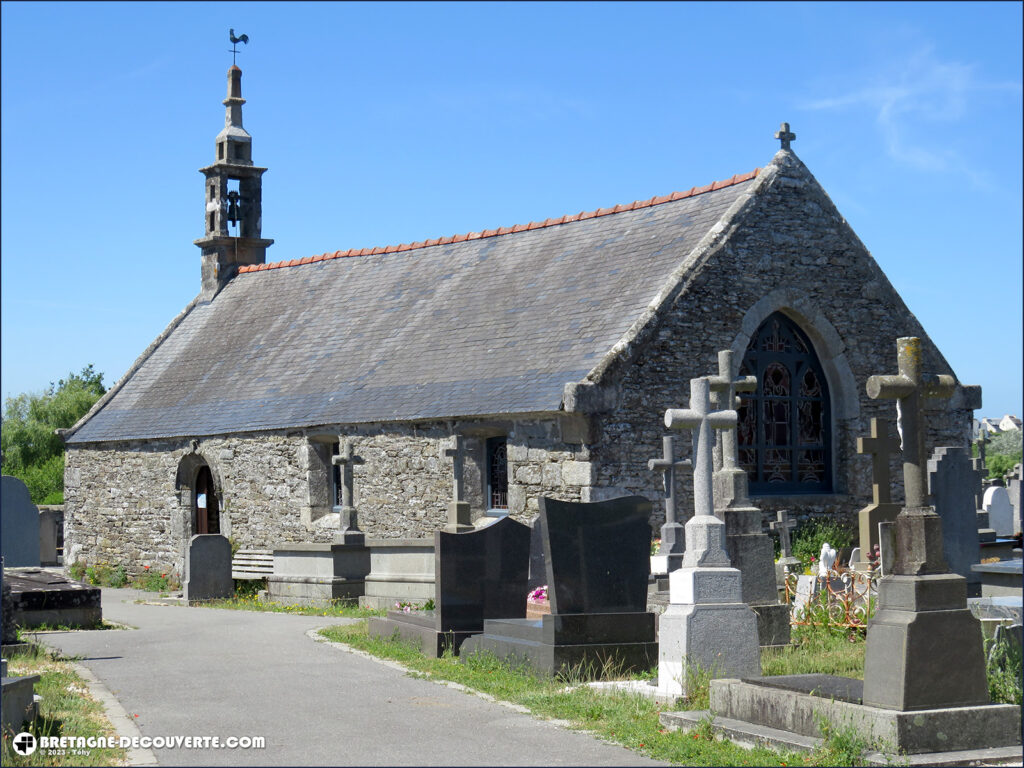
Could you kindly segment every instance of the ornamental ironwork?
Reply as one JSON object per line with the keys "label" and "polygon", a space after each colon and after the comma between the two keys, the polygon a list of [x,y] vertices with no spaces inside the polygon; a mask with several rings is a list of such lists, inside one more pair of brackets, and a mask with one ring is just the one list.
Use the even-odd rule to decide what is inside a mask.
{"label": "ornamental ironwork", "polygon": [[740,466],[748,473],[750,493],[756,495],[807,493],[828,493],[832,491],[830,409],[828,386],[821,365],[807,336],[785,314],[773,313],[760,327],[747,348],[739,374],[756,376],[759,386],[751,393],[738,393],[739,399],[737,434]]}

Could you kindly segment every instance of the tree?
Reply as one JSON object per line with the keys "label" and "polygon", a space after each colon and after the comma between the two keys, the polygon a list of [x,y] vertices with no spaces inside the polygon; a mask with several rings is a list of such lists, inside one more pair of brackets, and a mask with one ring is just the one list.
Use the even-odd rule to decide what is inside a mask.
{"label": "tree", "polygon": [[0,434],[3,474],[16,476],[25,482],[34,504],[63,504],[64,445],[62,439],[54,431],[72,427],[106,391],[102,381],[104,375],[95,371],[90,363],[79,374],[70,373],[66,379],[60,379],[55,386],[52,382],[42,394],[26,393],[7,399],[4,409]]}

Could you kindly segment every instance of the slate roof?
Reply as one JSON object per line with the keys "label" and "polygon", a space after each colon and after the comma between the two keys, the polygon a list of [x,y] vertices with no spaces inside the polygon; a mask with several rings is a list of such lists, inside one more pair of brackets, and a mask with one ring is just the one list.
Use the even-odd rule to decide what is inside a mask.
{"label": "slate roof", "polygon": [[204,435],[357,423],[558,411],[566,383],[582,380],[642,314],[686,256],[754,182],[755,172],[685,193],[519,227],[402,246],[331,254],[251,268],[240,273],[209,303],[194,302],[66,439],[69,444]]}

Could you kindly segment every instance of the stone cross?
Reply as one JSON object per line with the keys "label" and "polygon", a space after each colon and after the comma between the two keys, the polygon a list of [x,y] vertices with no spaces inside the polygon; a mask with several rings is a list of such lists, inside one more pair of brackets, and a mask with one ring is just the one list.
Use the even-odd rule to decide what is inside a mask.
{"label": "stone cross", "polygon": [[456,433],[453,437],[455,447],[445,449],[444,454],[452,458],[453,464],[453,498],[449,505],[448,520],[445,530],[454,533],[466,532],[472,530],[470,503],[464,500],[464,480],[465,442],[463,436]]}
{"label": "stone cross", "polygon": [[971,459],[971,464],[976,476],[976,481],[974,484],[976,497],[977,501],[976,506],[980,512],[983,507],[984,485],[984,480],[987,476],[986,459],[986,429],[982,427],[977,441],[978,451],[978,456]]}
{"label": "stone cross", "polygon": [[870,423],[870,437],[857,437],[857,454],[872,455],[872,480],[873,504],[891,503],[891,485],[889,469],[889,459],[891,453],[896,453],[900,451],[900,439],[889,436],[888,419],[871,418]]}
{"label": "stone cross", "polygon": [[780,140],[782,150],[790,150],[790,142],[796,139],[796,134],[790,131],[790,125],[786,122],[782,122],[779,131],[775,133],[775,138]]}
{"label": "stone cross", "polygon": [[927,507],[927,486],[923,398],[950,398],[955,390],[956,382],[952,376],[921,373],[922,350],[920,339],[916,337],[901,337],[897,340],[898,362],[898,375],[875,375],[868,378],[866,389],[870,399],[894,399],[898,401],[902,418],[904,482],[906,498],[904,509],[921,509]]}
{"label": "stone cross", "polygon": [[663,472],[663,479],[665,496],[666,524],[677,523],[675,505],[675,467],[689,467],[693,465],[689,459],[674,461],[673,436],[663,436],[663,454],[661,458],[648,460],[648,469]]}
{"label": "stone cross", "polygon": [[691,378],[691,391],[688,409],[667,409],[664,420],[666,427],[673,429],[691,429],[693,442],[694,500],[694,515],[714,515],[714,505],[712,479],[713,469],[713,448],[712,429],[733,429],[737,423],[737,413],[733,410],[711,411],[710,386],[707,377]]}
{"label": "stone cross", "polygon": [[464,467],[465,449],[464,438],[460,435],[456,434],[454,437],[454,448],[448,448],[444,450],[445,455],[451,457],[453,461],[454,484],[453,485],[453,503],[464,502]]}
{"label": "stone cross", "polygon": [[[719,374],[708,379],[712,395],[718,408],[722,410],[731,411],[738,407],[736,392],[754,392],[757,387],[757,379],[753,376],[732,378],[733,358],[733,350],[723,350],[718,353]],[[722,434],[722,464],[724,469],[730,470],[735,468],[738,457],[736,430],[727,428]]]}
{"label": "stone cross", "polygon": [[362,534],[359,530],[356,510],[353,504],[354,474],[354,465],[365,463],[363,458],[353,453],[351,440],[339,438],[340,448],[339,454],[332,458],[333,465],[342,467],[342,506],[340,512],[340,538],[346,541],[354,540],[353,534],[358,534],[358,538],[362,538]]}
{"label": "stone cross", "polygon": [[796,523],[788,519],[788,514],[786,510],[779,510],[777,513],[777,521],[771,521],[769,524],[770,529],[778,532],[780,540],[780,547],[782,555],[785,559],[791,557],[791,546],[790,531],[796,527]]}

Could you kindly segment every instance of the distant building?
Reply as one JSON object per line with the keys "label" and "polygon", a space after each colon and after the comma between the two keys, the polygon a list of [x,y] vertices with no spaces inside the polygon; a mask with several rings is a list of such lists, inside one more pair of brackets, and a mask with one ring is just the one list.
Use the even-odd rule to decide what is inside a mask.
{"label": "distant building", "polygon": [[[253,165],[251,138],[242,126],[241,70],[230,69],[226,127],[216,138],[216,159],[204,173],[201,291],[84,418],[65,434],[66,560],[121,562],[137,573],[144,561],[181,569],[188,539],[196,533],[222,532],[246,548],[271,548],[285,542],[330,541],[338,528],[339,484],[335,456],[341,435],[363,460],[354,469],[360,526],[371,537],[423,537],[444,526],[453,485],[452,436],[464,437],[463,486],[474,517],[533,518],[540,495],[588,502],[631,493],[663,499],[662,479],[646,462],[662,454],[665,409],[687,407],[690,378],[717,374],[719,350],[733,350],[738,374],[754,375],[759,385],[739,410],[739,446],[752,497],[766,513],[851,515],[871,500],[871,462],[855,452],[873,417],[896,418],[893,402],[869,400],[864,385],[871,374],[896,374],[896,337],[920,336],[928,373],[954,372],[820,185],[790,148],[788,125],[777,134],[783,146],[764,168],[683,192],[555,219],[410,244],[342,251],[266,264],[267,240],[261,234],[261,168]],[[965,444],[980,388],[958,386],[952,400],[929,401],[927,448]],[[679,496],[692,495],[689,473],[679,472]],[[653,530],[664,522],[662,504],[654,504]],[[690,453],[689,436],[680,436],[679,459]],[[338,184],[339,203],[358,190]],[[894,484],[900,484],[899,456],[892,457]],[[408,204],[396,193],[392,212]]]}
{"label": "distant building", "polygon": [[1021,419],[1009,414],[1003,416],[998,425],[1000,430],[1004,432],[1016,430],[1020,430],[1022,424]]}

